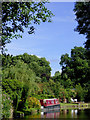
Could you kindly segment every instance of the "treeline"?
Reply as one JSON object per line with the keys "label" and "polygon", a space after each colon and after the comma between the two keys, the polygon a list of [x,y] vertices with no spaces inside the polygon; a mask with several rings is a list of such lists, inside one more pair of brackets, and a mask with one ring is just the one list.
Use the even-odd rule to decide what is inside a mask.
{"label": "treeline", "polygon": [[90,94],[89,96],[90,88],[90,62],[86,55],[86,51],[84,48],[80,47],[74,47],[74,49],[71,49],[71,53],[70,57],[67,53],[61,56],[60,63],[62,67],[62,72],[56,71],[55,75],[51,78],[51,69],[49,61],[48,61],[44,58],[38,58],[38,57],[34,55],[30,55],[26,53],[22,55],[13,56],[8,54],[9,55],[4,54],[0,56],[2,56],[2,83],[3,103],[3,108],[2,106],[3,113],[3,117],[9,117],[11,109],[12,109],[15,114],[18,110],[23,112],[28,111],[32,108],[40,109],[40,105],[38,101],[40,99],[48,98],[52,98],[55,97],[60,99],[60,102],[64,102],[65,99],[67,99],[67,102],[71,102],[71,97],[76,99],[77,97],[78,101],[83,101],[88,102],[90,99]]}

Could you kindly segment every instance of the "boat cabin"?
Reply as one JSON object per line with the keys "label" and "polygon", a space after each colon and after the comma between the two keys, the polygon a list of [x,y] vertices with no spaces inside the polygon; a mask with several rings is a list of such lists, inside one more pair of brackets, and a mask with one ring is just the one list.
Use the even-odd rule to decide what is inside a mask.
{"label": "boat cabin", "polygon": [[40,99],[40,102],[41,106],[45,107],[43,108],[50,107],[60,107],[60,104],[58,99],[56,98],[52,98],[54,99]]}

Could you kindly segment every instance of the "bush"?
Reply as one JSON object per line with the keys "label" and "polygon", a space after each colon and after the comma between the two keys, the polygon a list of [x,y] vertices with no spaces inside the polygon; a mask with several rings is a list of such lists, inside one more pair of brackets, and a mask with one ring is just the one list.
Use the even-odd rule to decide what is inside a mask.
{"label": "bush", "polygon": [[37,98],[33,97],[28,97],[26,101],[26,109],[35,108],[41,109],[40,108],[41,106],[39,100]]}
{"label": "bush", "polygon": [[2,117],[5,118],[9,118],[11,114],[11,110],[10,112],[12,105],[11,103],[13,102],[11,101],[9,95],[7,93],[3,92],[2,97]]}

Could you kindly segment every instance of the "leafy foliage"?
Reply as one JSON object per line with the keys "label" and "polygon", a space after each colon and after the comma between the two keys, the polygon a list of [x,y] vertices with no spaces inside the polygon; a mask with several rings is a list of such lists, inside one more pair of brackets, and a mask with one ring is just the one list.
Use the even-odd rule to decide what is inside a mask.
{"label": "leafy foliage", "polygon": [[[10,96],[13,101],[13,105],[15,110],[22,110],[25,106],[26,101],[27,97],[31,95],[31,96],[35,96],[39,94],[39,91],[41,91],[41,89],[38,84],[38,83],[43,82],[43,74],[46,81],[47,82],[49,80],[51,68],[50,69],[49,62],[44,58],[38,58],[37,56],[33,55],[28,55],[26,52],[25,54],[16,56],[9,55],[3,54],[5,55],[2,55],[3,70],[2,68],[3,76],[2,74],[3,80],[3,90],[5,90]],[[49,89],[48,91],[44,93],[46,94],[50,94]],[[44,87],[46,88],[46,84]],[[34,65],[32,64],[35,63]]]}
{"label": "leafy foliage", "polygon": [[71,56],[70,58],[68,54],[66,54],[61,56],[61,59],[60,64],[62,67],[62,80],[63,78],[66,82],[67,79],[71,79],[71,82],[72,80],[74,86],[79,83],[83,86],[89,82],[88,73],[90,68],[89,66],[89,62],[86,57],[85,54],[86,50],[84,48],[80,47],[73,47],[75,48],[71,50]]}
{"label": "leafy foliage", "polygon": [[2,83],[2,87],[3,91],[4,91],[9,95],[11,100],[13,100],[13,105],[14,109],[16,109],[17,110],[19,102],[21,98],[23,89],[23,85],[21,84],[22,83],[17,80],[3,79]]}
{"label": "leafy foliage", "polygon": [[80,84],[76,85],[75,89],[76,87],[76,90],[75,90],[77,94],[76,98],[77,96],[78,100],[79,101],[84,101],[85,100],[85,96],[88,90],[84,90],[86,89],[84,87],[83,89]]}
{"label": "leafy foliage", "polygon": [[[77,86],[78,100],[86,100],[86,96],[88,96],[88,101],[90,97],[89,92],[90,84],[89,79],[90,81],[90,66],[88,58],[87,60],[86,52],[85,48],[79,47],[73,47],[75,48],[71,50],[71,56],[70,58],[68,54],[66,54],[61,56],[60,66],[61,65],[62,67],[62,69],[61,80],[62,78],[64,82],[63,83],[64,87],[69,88],[70,88],[70,86],[74,88]],[[78,91],[80,88],[80,92]]]}
{"label": "leafy foliage", "polygon": [[90,1],[88,2],[76,2],[75,4],[74,11],[76,16],[76,20],[78,23],[77,28],[74,30],[76,31],[80,32],[78,33],[81,34],[85,35],[87,40],[86,39],[85,46],[86,50],[87,48],[87,55],[89,58],[90,60]]}
{"label": "leafy foliage", "polygon": [[3,90],[2,97],[2,118],[10,118],[12,105],[12,102],[9,95],[4,91]]}
{"label": "leafy foliage", "polygon": [[23,33],[24,32],[24,28],[29,28],[28,33],[30,34],[34,33],[35,27],[34,29],[34,24],[40,24],[42,22],[47,22],[45,21],[51,22],[51,17],[53,16],[52,12],[45,7],[45,3],[47,2],[42,1],[44,2],[10,2],[6,3],[8,2],[3,2],[2,5],[2,45],[4,48],[6,44],[11,42],[11,39],[15,37],[16,38],[21,37],[23,36],[19,33]]}
{"label": "leafy foliage", "polygon": [[[50,74],[51,70],[51,67],[49,65],[50,63],[44,58],[38,58],[38,57],[34,55],[30,55],[26,53],[22,54],[24,55],[13,56],[7,55],[3,55],[2,57],[2,61],[3,67],[7,67],[13,65],[13,66],[17,66],[17,70],[18,69],[23,69],[23,74],[22,76],[26,75],[24,73],[26,67],[27,69],[26,74],[30,72],[31,69],[35,75],[40,78],[41,78],[41,81],[44,82],[48,80],[49,80],[51,73]],[[20,71],[16,70],[17,74],[18,74],[20,73],[18,72]],[[36,78],[34,77],[33,75],[32,80]],[[19,67],[21,66],[22,66],[24,67],[23,68]],[[22,65],[21,64],[20,62],[22,62]],[[18,63],[19,64],[21,65],[19,66]],[[16,76],[20,77],[18,75]],[[29,76],[31,75],[30,73]],[[27,77],[30,78],[32,77]],[[24,63],[26,64],[23,64]],[[12,67],[11,68],[12,70]]]}
{"label": "leafy foliage", "polygon": [[39,108],[39,110],[41,106],[39,100],[34,97],[28,97],[26,103],[26,109],[33,108]]}

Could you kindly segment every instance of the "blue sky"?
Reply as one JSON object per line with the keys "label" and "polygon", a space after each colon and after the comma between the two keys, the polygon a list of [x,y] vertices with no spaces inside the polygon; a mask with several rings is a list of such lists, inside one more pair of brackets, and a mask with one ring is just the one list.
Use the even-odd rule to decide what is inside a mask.
{"label": "blue sky", "polygon": [[8,53],[14,55],[25,54],[23,53],[33,54],[39,57],[45,57],[49,62],[50,60],[50,65],[52,69],[51,75],[52,74],[53,76],[56,71],[60,71],[61,68],[59,64],[61,55],[66,53],[70,54],[71,49],[73,49],[75,45],[76,46],[82,46],[83,48],[83,44],[85,41],[85,36],[81,35],[80,36],[78,32],[74,32],[74,28],[76,28],[77,24],[77,23],[75,20],[75,16],[73,11],[74,5],[74,3],[72,2],[53,2],[46,4],[47,8],[52,11],[55,16],[52,18],[52,22],[50,23],[46,22],[39,25],[35,25],[36,31],[35,29],[35,34],[30,35],[27,33],[27,29],[25,29],[25,31],[22,36],[24,37],[17,39],[13,39],[11,43],[6,46],[8,50],[7,54]]}

